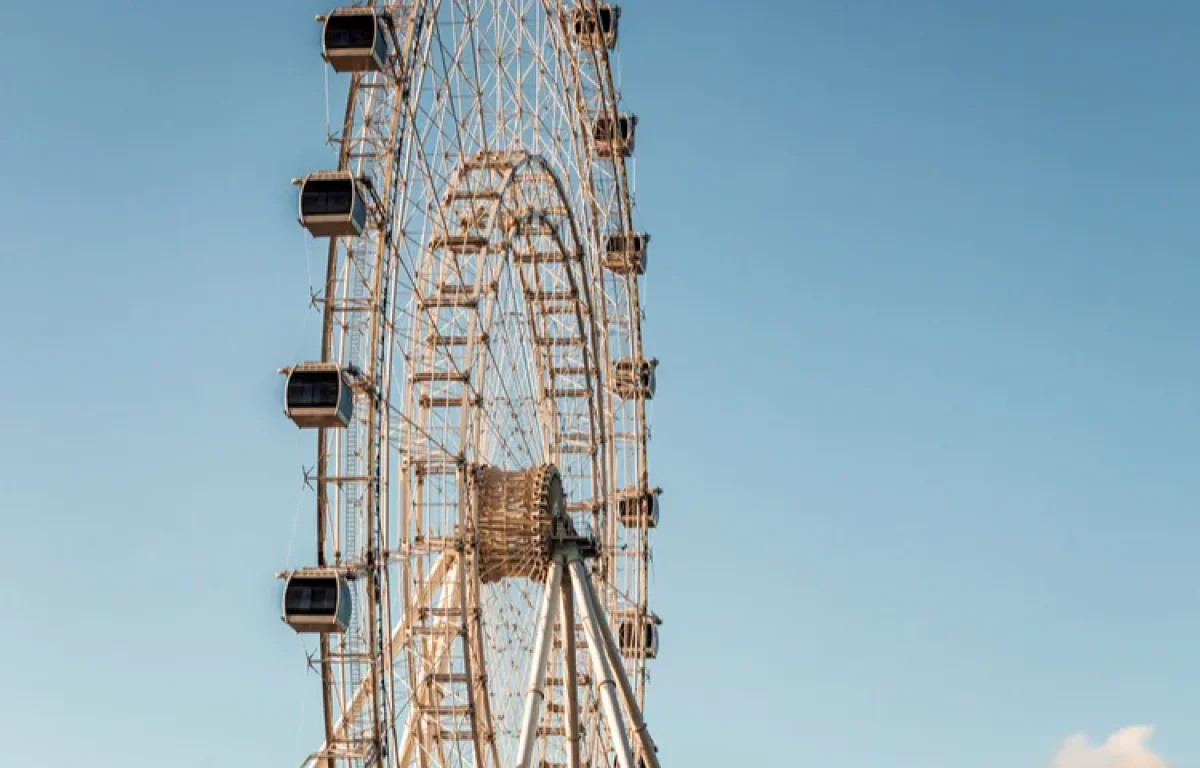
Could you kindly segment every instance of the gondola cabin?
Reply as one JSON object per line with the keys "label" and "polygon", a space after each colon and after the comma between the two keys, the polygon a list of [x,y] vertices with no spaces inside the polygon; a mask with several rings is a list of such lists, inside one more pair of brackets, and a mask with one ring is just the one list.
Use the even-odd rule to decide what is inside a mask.
{"label": "gondola cabin", "polygon": [[616,361],[614,368],[613,390],[615,394],[623,399],[630,399],[641,398],[647,400],[653,399],[656,389],[656,375],[657,359],[623,359]]}
{"label": "gondola cabin", "polygon": [[662,622],[655,616],[645,616],[639,620],[634,617],[627,617],[620,620],[617,627],[617,641],[620,648],[621,655],[627,658],[636,658],[643,657],[649,659],[656,658],[658,647],[658,625]]}
{"label": "gondola cabin", "polygon": [[650,235],[645,233],[631,232],[619,232],[606,236],[603,257],[603,266],[610,271],[621,275],[644,274],[647,264],[647,251]]}
{"label": "gondola cabin", "polygon": [[345,375],[335,363],[304,363],[292,368],[288,374],[285,392],[285,413],[301,428],[345,428],[352,418],[354,405],[354,392]]}
{"label": "gondola cabin", "polygon": [[367,205],[363,183],[345,171],[316,172],[302,180],[299,204],[300,222],[314,237],[358,236],[364,230],[367,220]]}
{"label": "gondola cabin", "polygon": [[660,506],[658,497],[661,493],[661,489],[646,489],[641,491],[632,488],[618,497],[616,502],[618,521],[623,527],[633,529],[648,528],[652,529],[658,527],[660,512]]}
{"label": "gondola cabin", "polygon": [[596,118],[593,124],[593,138],[597,157],[606,158],[628,157],[633,154],[636,128],[638,120],[637,115],[619,114],[614,122],[609,116],[603,116]]}
{"label": "gondola cabin", "polygon": [[323,30],[323,57],[337,73],[379,71],[385,68],[389,49],[384,21],[376,9],[369,7],[350,7],[333,10],[325,19]]}
{"label": "gondola cabin", "polygon": [[583,0],[584,4],[569,11],[567,19],[569,29],[575,41],[579,46],[614,48],[617,42],[618,25],[621,11],[620,7],[601,4],[597,10],[587,0]]}
{"label": "gondola cabin", "polygon": [[288,577],[284,590],[282,619],[298,633],[344,633],[349,626],[353,612],[352,591],[348,580],[333,570],[317,568],[297,570]]}

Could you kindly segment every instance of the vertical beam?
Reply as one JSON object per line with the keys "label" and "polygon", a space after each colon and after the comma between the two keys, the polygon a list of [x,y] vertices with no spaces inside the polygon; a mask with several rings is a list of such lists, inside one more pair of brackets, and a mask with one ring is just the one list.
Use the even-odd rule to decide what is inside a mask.
{"label": "vertical beam", "polygon": [[594,608],[594,615],[604,641],[604,647],[615,671],[621,697],[636,735],[645,764],[645,768],[660,768],[656,750],[649,733],[620,655],[619,646],[615,641],[606,616],[602,608],[594,586],[589,579],[584,584],[590,603]]}
{"label": "vertical beam", "polygon": [[589,579],[581,557],[576,552],[571,554],[568,563],[578,611],[588,639],[588,647],[605,717],[608,725],[612,742],[617,753],[619,768],[635,768],[630,744],[615,691],[616,686],[608,656],[603,646],[603,641],[589,597]]}
{"label": "vertical beam", "polygon": [[579,707],[578,686],[578,670],[576,650],[576,625],[572,589],[566,585],[561,591],[560,618],[563,634],[563,683],[565,688],[566,708],[566,727],[568,743],[568,768],[581,768],[580,755]]}
{"label": "vertical beam", "polygon": [[523,721],[519,744],[517,768],[529,768],[537,738],[537,725],[540,718],[543,699],[546,668],[552,643],[554,609],[561,586],[563,567],[561,560],[556,557],[551,563],[536,630],[537,634],[530,673]]}

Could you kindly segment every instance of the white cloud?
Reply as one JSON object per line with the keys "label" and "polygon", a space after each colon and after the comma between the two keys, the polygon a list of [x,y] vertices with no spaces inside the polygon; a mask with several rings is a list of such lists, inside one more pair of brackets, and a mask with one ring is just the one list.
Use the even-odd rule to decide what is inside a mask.
{"label": "white cloud", "polygon": [[1103,745],[1091,746],[1083,734],[1077,734],[1067,739],[1056,754],[1051,768],[1171,768],[1170,763],[1149,748],[1148,743],[1153,729],[1146,726],[1131,726],[1113,733]]}

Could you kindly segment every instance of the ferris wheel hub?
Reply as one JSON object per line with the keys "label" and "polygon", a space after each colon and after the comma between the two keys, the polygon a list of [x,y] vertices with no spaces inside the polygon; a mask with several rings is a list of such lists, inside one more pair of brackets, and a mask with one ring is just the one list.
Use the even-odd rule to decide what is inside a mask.
{"label": "ferris wheel hub", "polygon": [[526,578],[544,581],[558,542],[566,535],[575,535],[566,512],[566,499],[559,470],[553,465],[548,464],[529,469],[512,471],[484,465],[476,467],[473,472],[474,534],[477,541],[481,581],[488,583],[508,578]]}

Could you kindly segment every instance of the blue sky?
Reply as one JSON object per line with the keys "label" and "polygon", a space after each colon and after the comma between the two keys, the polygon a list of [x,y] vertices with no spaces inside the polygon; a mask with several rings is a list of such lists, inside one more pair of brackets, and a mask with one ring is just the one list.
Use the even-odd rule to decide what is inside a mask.
{"label": "blue sky", "polygon": [[[752,3],[628,1],[621,22],[624,99],[638,114],[637,202],[655,249],[647,282],[647,350],[662,360],[653,414],[652,479],[666,489],[652,600],[665,621],[647,714],[667,765],[808,764],[834,768],[1043,768],[1064,739],[1080,731],[1096,742],[1128,724],[1154,725],[1154,747],[1177,766],[1200,765],[1198,500],[1200,496],[1200,106],[1199,5],[1181,0],[958,3],[945,0]],[[1,488],[0,574],[7,584],[0,654],[0,736],[8,763],[44,766],[293,766],[320,738],[312,726],[319,702],[297,638],[279,623],[275,572],[287,557],[311,446],[280,414],[277,368],[310,352],[318,324],[306,305],[310,276],[288,179],[325,164],[323,78],[310,0],[182,4],[67,0],[54,4],[0,2],[10,33],[0,51],[1,270],[9,282],[0,309]]]}

